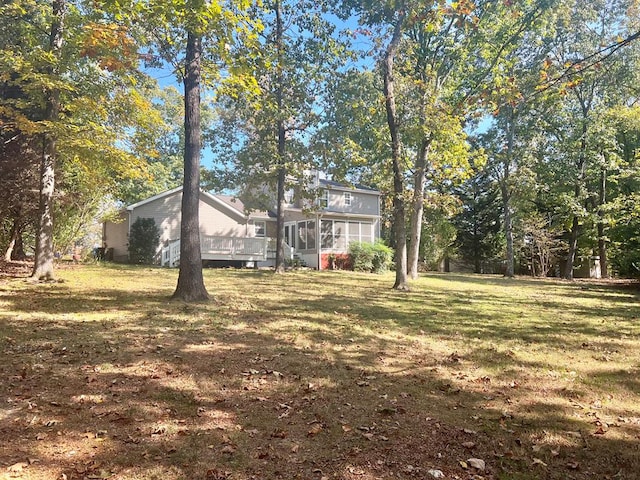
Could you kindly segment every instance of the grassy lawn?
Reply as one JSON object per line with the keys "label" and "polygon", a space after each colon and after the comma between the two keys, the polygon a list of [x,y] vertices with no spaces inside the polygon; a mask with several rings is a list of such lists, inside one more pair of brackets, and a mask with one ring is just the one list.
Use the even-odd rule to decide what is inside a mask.
{"label": "grassy lawn", "polygon": [[601,283],[565,282],[457,275],[424,275],[408,294],[391,291],[392,277],[336,272],[293,272],[279,277],[265,271],[205,270],[205,280],[213,301],[198,306],[167,302],[176,284],[177,270],[126,267],[77,265],[59,270],[60,283],[32,285],[17,277],[0,279],[0,478],[45,479],[207,480],[334,479],[430,479],[440,471],[449,479],[640,479],[640,296],[636,286]]}

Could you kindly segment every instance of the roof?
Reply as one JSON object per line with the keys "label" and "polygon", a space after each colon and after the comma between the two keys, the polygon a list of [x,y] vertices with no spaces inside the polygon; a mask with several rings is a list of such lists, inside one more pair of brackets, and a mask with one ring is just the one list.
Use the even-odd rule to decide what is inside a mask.
{"label": "roof", "polygon": [[176,187],[176,188],[166,191],[135,203],[130,205],[126,207],[126,210],[131,211],[141,206],[152,202],[159,199],[172,195],[181,191],[183,187]]}
{"label": "roof", "polygon": [[[258,218],[262,218],[266,219],[275,217],[274,212],[264,211],[255,211],[247,212],[244,203],[239,199],[233,196],[228,195],[214,194],[202,190],[199,192],[215,203],[224,207],[239,216],[243,217]],[[126,207],[126,210],[133,211],[134,209],[152,202],[172,195],[181,192],[183,187],[177,187],[132,204]]]}
{"label": "roof", "polygon": [[370,187],[360,184],[355,184],[352,186],[331,180],[323,179],[319,179],[320,186],[324,186],[333,189],[339,189],[347,191],[352,191],[356,190],[361,191],[367,193],[380,195],[379,191]]}
{"label": "roof", "polygon": [[[247,212],[247,208],[242,200],[236,197],[231,195],[214,194],[209,194],[232,208],[236,209],[242,212]],[[255,218],[274,218],[275,214],[273,212],[264,210],[249,210],[249,216]]]}

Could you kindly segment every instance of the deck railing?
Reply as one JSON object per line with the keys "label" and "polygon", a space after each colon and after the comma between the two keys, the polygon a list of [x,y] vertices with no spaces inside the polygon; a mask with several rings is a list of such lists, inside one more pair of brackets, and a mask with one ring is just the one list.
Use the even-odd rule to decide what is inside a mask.
{"label": "deck railing", "polygon": [[[203,259],[224,260],[266,260],[268,250],[267,245],[268,239],[263,237],[233,237],[201,235],[201,253]],[[175,240],[162,249],[161,260],[161,266],[175,267],[179,264],[180,256],[180,240]]]}
{"label": "deck railing", "polygon": [[[277,242],[276,238],[268,238],[268,259],[276,259]],[[284,247],[284,256],[285,260],[293,260],[296,251],[285,242]]]}

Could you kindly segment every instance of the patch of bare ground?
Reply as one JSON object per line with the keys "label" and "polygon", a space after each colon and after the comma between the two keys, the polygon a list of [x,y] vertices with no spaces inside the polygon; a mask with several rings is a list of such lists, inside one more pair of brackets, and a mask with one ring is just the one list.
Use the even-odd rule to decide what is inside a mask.
{"label": "patch of bare ground", "polygon": [[[618,331],[603,337],[601,303],[567,302],[580,317],[568,326],[549,309],[571,290],[577,297],[582,287],[563,284],[547,295],[531,285],[510,295],[505,284],[489,286],[478,277],[420,279],[409,294],[389,292],[390,277],[308,272],[275,277],[266,272],[207,271],[207,286],[217,301],[191,307],[167,301],[175,284],[175,271],[154,269],[118,269],[91,266],[59,272],[65,283],[45,285],[0,285],[0,447],[0,479],[244,480],[297,479],[325,480],[430,479],[635,479],[640,469],[640,417],[637,357],[628,357],[639,342],[635,298],[615,289],[609,307],[622,309],[619,317],[607,319]],[[490,303],[513,303],[499,319]],[[590,302],[603,292],[586,290]]]}
{"label": "patch of bare ground", "polygon": [[12,261],[8,262],[0,258],[0,282],[12,279],[25,278],[29,276],[33,268],[33,262],[27,261]]}

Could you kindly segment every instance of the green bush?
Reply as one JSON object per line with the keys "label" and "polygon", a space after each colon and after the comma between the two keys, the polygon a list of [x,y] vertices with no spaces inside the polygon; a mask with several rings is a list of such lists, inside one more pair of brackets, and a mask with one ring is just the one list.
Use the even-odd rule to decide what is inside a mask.
{"label": "green bush", "polygon": [[381,242],[377,242],[373,244],[364,242],[354,242],[349,245],[349,253],[353,270],[357,271],[377,273],[381,273],[389,269],[393,258],[393,250]]}
{"label": "green bush", "polygon": [[130,262],[136,264],[152,264],[157,250],[160,238],[160,231],[153,218],[142,218],[138,217],[131,227],[128,248]]}

